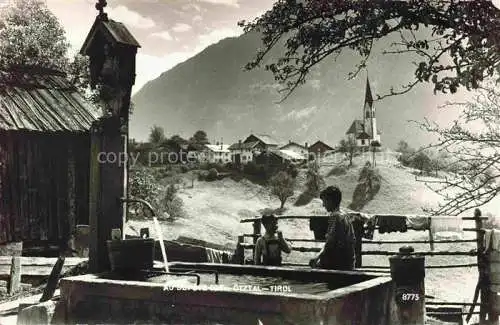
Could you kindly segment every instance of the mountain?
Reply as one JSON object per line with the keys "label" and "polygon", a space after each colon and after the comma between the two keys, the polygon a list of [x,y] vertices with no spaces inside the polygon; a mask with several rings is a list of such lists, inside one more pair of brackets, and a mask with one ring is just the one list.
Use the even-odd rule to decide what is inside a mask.
{"label": "mountain", "polygon": [[[353,120],[361,118],[365,95],[366,72],[362,71],[354,80],[348,80],[348,74],[360,60],[353,52],[346,52],[335,61],[329,57],[314,68],[306,84],[300,86],[285,102],[277,103],[282,97],[271,73],[262,68],[252,71],[244,71],[243,67],[255,54],[261,43],[258,34],[245,34],[236,38],[228,38],[208,47],[197,55],[161,74],[158,78],[147,83],[133,98],[135,109],[131,118],[130,129],[131,137],[141,140],[147,139],[151,126],[155,124],[163,126],[168,137],[177,133],[187,138],[200,129],[206,131],[210,141],[224,138],[224,142],[231,143],[248,136],[250,132],[270,134],[284,142],[291,140],[311,143],[319,139],[331,145],[337,144],[344,135]],[[430,83],[417,87],[409,93],[375,102],[377,124],[382,134],[381,139],[384,145],[394,147],[402,138],[416,146],[430,142],[429,135],[420,130],[411,120],[421,121],[425,118],[440,122],[448,122],[457,115],[454,111],[437,111],[437,105],[452,98],[441,95],[434,95]],[[375,95],[388,93],[392,85],[397,88],[412,81],[414,68],[411,56],[373,54],[368,62],[369,75],[372,91]],[[374,53],[379,53],[397,38],[391,38],[374,46]],[[275,58],[280,54],[278,48],[268,55]]]}

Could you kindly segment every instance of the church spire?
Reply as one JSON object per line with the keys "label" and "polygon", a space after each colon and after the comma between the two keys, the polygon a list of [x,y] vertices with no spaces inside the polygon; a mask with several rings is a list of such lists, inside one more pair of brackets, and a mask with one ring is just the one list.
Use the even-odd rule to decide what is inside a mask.
{"label": "church spire", "polygon": [[373,99],[371,91],[371,89],[368,76],[367,74],[366,86],[365,97],[365,107],[367,104],[370,109],[373,107]]}

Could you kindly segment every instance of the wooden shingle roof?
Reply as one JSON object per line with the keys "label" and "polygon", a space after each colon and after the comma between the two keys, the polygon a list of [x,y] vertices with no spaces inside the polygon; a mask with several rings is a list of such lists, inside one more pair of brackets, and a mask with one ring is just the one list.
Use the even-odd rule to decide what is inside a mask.
{"label": "wooden shingle roof", "polygon": [[79,132],[88,131],[93,121],[99,118],[99,113],[98,109],[86,101],[79,91],[66,79],[65,74],[58,71],[40,68],[27,67],[4,70],[0,69],[0,130],[21,130],[45,132],[55,132],[60,131]]}
{"label": "wooden shingle roof", "polygon": [[97,32],[102,31],[108,38],[108,39],[117,44],[139,48],[141,47],[139,43],[129,31],[124,24],[107,18],[107,15],[105,20],[97,18],[92,26],[90,31],[85,40],[80,52],[83,55],[88,55],[93,40]]}

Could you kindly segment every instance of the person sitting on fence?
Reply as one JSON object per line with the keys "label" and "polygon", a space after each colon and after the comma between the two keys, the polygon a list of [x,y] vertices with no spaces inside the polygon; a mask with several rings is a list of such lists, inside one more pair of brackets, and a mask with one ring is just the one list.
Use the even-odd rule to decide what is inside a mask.
{"label": "person sitting on fence", "polygon": [[255,246],[254,264],[259,265],[280,266],[282,262],[281,252],[284,252],[288,254],[291,252],[291,246],[284,240],[282,232],[278,230],[277,218],[273,215],[264,215],[261,220],[262,223],[265,229],[265,234],[258,239]]}
{"label": "person sitting on fence", "polygon": [[327,269],[344,270],[353,270],[355,265],[355,244],[356,240],[353,225],[348,215],[340,212],[340,204],[342,197],[342,192],[336,187],[330,186],[321,192],[320,196],[326,209],[330,214],[328,231],[325,245],[317,256],[310,261],[310,266]]}

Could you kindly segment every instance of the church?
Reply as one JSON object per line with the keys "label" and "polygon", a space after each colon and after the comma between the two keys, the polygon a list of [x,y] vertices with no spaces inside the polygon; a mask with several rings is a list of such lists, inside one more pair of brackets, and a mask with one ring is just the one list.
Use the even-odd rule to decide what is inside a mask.
{"label": "church", "polygon": [[377,128],[376,121],[375,109],[373,103],[373,99],[369,82],[367,77],[364,106],[363,109],[363,120],[354,120],[346,133],[348,139],[354,139],[358,147],[369,147],[373,141],[378,141],[380,144],[380,132]]}

